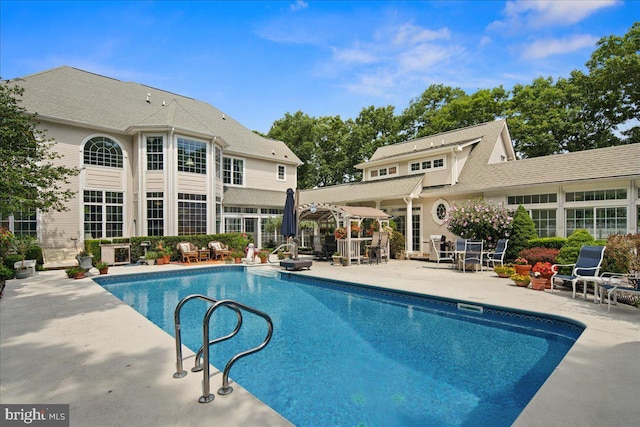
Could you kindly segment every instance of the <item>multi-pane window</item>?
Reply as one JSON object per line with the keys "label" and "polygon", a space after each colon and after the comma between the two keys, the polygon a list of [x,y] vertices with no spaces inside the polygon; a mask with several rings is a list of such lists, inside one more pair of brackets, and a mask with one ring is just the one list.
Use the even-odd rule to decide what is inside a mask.
{"label": "multi-pane window", "polygon": [[215,174],[218,179],[221,179],[221,175],[222,171],[221,167],[222,157],[222,153],[220,148],[216,146],[214,147],[215,153]]}
{"label": "multi-pane window", "polygon": [[627,190],[623,188],[619,189],[597,190],[588,191],[572,192],[567,192],[564,199],[568,202],[593,201],[596,200],[623,200],[627,198]]}
{"label": "multi-pane window", "polygon": [[388,176],[397,175],[397,166],[389,166],[391,167],[387,167],[378,169],[370,170],[369,174],[371,178],[381,177]]}
{"label": "multi-pane window", "polygon": [[282,181],[284,181],[286,177],[286,169],[284,165],[277,165],[277,180]]}
{"label": "multi-pane window", "polygon": [[147,192],[147,236],[164,236],[164,203],[163,192]]}
{"label": "multi-pane window", "polygon": [[147,170],[163,170],[163,136],[148,136],[147,139],[146,149],[147,153]]}
{"label": "multi-pane window", "polygon": [[533,219],[537,233],[538,233],[538,237],[556,237],[556,209],[550,209],[548,210],[531,210],[531,218]]}
{"label": "multi-pane window", "polygon": [[244,185],[244,160],[242,159],[227,157],[223,157],[223,183],[226,184],[240,185]]}
{"label": "multi-pane window", "polygon": [[178,170],[182,172],[187,172],[201,174],[206,174],[206,144],[203,142],[191,140],[180,137],[178,139]]}
{"label": "multi-pane window", "polygon": [[123,233],[124,217],[123,213],[124,207],[124,200],[122,192],[94,190],[84,190],[84,228],[85,234],[90,234],[92,239],[101,238],[122,237]]}
{"label": "multi-pane window", "polygon": [[86,142],[84,149],[84,164],[119,168],[123,168],[123,156],[121,148],[118,143],[106,137],[95,137]]}
{"label": "multi-pane window", "polygon": [[36,212],[34,209],[33,211],[16,213],[9,216],[3,217],[0,218],[0,226],[7,228],[16,235],[29,235],[33,237],[37,237],[37,217]]}
{"label": "multi-pane window", "polygon": [[178,235],[195,235],[207,233],[207,210],[206,195],[200,194],[178,193]]}
{"label": "multi-pane window", "polygon": [[444,169],[444,158],[436,158],[436,159],[417,161],[419,162],[413,162],[409,164],[409,168],[411,172],[418,172],[422,170]]}
{"label": "multi-pane window", "polygon": [[227,233],[231,233],[235,232],[237,233],[242,232],[242,218],[225,218],[225,232]]}
{"label": "multi-pane window", "polygon": [[557,203],[557,193],[549,193],[547,194],[520,195],[516,196],[508,196],[507,201],[508,205],[526,205],[530,204],[551,203]]}
{"label": "multi-pane window", "polygon": [[606,239],[609,235],[616,234],[625,234],[627,229],[627,211],[626,207],[615,207],[591,208],[584,208],[566,209],[566,232],[568,236],[576,230],[584,228],[597,239]]}

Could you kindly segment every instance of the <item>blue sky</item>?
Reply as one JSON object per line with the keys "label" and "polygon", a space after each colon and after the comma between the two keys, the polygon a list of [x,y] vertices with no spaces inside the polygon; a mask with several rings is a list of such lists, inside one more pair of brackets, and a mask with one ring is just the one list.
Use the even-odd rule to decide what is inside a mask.
{"label": "blue sky", "polygon": [[458,87],[470,94],[479,89],[530,83],[538,76],[567,77],[572,69],[583,69],[600,38],[611,35],[623,36],[640,16],[639,0],[577,1],[350,1],[136,1],[0,1],[0,76],[6,80],[66,65],[126,81],[133,81],[209,102],[249,128],[267,133],[274,121],[298,110],[315,117],[340,115],[344,119],[356,117],[364,107],[393,105],[399,113],[432,83]]}

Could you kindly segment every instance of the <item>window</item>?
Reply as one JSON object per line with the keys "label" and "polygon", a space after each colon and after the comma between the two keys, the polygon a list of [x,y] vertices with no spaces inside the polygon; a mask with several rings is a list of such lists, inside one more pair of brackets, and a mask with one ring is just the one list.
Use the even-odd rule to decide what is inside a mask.
{"label": "window", "polygon": [[383,177],[396,175],[398,174],[398,170],[397,166],[388,166],[390,167],[386,167],[373,170],[370,171],[370,178]]}
{"label": "window", "polygon": [[582,228],[587,229],[592,236],[597,239],[606,239],[609,235],[616,234],[625,234],[627,231],[627,211],[626,207],[606,207],[604,208],[586,208],[566,209],[566,232],[568,236],[576,230]]}
{"label": "window", "polygon": [[551,209],[549,210],[531,210],[531,218],[533,219],[537,233],[538,233],[538,237],[556,237],[556,209]]}
{"label": "window", "polygon": [[243,181],[244,171],[244,160],[242,159],[227,157],[223,157],[223,184],[244,185],[244,179]]}
{"label": "window", "polygon": [[277,180],[282,181],[284,181],[286,178],[286,167],[283,165],[277,165]]}
{"label": "window", "polygon": [[222,153],[220,148],[216,146],[214,147],[215,153],[215,174],[217,179],[221,179],[221,172],[222,174],[221,165]]}
{"label": "window", "polygon": [[178,171],[201,174],[206,174],[206,143],[192,140],[184,138],[178,138]]}
{"label": "window", "polygon": [[207,233],[207,210],[206,195],[198,194],[178,193],[178,235],[195,235]]}
{"label": "window", "polygon": [[86,142],[84,149],[84,164],[119,168],[123,168],[123,156],[122,151],[118,143],[106,137],[95,137]]}
{"label": "window", "polygon": [[557,203],[557,194],[553,193],[547,194],[522,195],[514,196],[508,196],[507,201],[507,205],[524,205],[546,203]]}
{"label": "window", "polygon": [[10,215],[6,217],[0,218],[0,226],[7,228],[16,235],[29,235],[37,238],[37,215],[35,210],[28,212],[22,212]]}
{"label": "window", "polygon": [[424,160],[411,163],[409,165],[410,172],[416,172],[432,170],[437,169],[443,169],[445,166],[444,161],[444,157],[440,158],[432,159],[428,160]]}
{"label": "window", "polygon": [[234,232],[238,233],[242,232],[242,218],[225,218],[225,231],[226,233],[230,233]]}
{"label": "window", "polygon": [[147,236],[164,236],[164,207],[163,192],[147,192]]}
{"label": "window", "polygon": [[623,188],[621,189],[597,190],[590,191],[572,192],[567,192],[564,199],[568,202],[593,201],[596,200],[623,200],[627,198],[627,190]]}
{"label": "window", "polygon": [[147,151],[147,170],[163,170],[163,136],[148,136],[147,139],[146,149]]}
{"label": "window", "polygon": [[84,227],[85,235],[90,234],[93,239],[102,238],[123,237],[124,214],[123,216],[124,202],[123,193],[121,192],[94,190],[84,190]]}
{"label": "window", "polygon": [[444,224],[449,208],[449,205],[447,201],[443,199],[438,199],[433,205],[431,213],[432,213],[432,217],[437,224],[442,225]]}

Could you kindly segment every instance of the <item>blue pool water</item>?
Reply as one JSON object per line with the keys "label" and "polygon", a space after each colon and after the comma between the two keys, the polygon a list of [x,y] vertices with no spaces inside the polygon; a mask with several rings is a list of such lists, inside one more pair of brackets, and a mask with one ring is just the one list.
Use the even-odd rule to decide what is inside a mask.
{"label": "blue pool water", "polygon": [[[513,312],[485,306],[482,313],[457,309],[457,302],[283,273],[277,277],[267,277],[242,268],[223,267],[217,268],[148,275],[108,276],[94,280],[173,336],[174,332],[174,309],[181,299],[192,294],[203,294],[218,299],[232,299],[268,313],[274,321],[274,337],[265,349],[236,362],[230,374],[232,379],[298,426],[508,426],[512,423],[567,352],[583,330],[581,326],[563,320]],[[211,347],[212,364],[221,370],[233,354],[261,343],[266,333],[264,319],[247,314],[241,333],[233,339]],[[203,301],[192,301],[182,311],[182,342],[195,352],[202,344],[202,318],[208,307]],[[230,310],[218,310],[212,319],[212,337],[228,334],[235,327],[236,317]],[[213,394],[220,386],[221,376],[213,376],[211,386]],[[193,390],[194,402],[202,394],[200,390]]]}

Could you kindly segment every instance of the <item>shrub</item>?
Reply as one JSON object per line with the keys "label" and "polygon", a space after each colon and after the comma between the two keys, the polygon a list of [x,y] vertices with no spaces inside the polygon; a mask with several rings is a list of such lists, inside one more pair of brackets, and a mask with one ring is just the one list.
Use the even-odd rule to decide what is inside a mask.
{"label": "shrub", "polygon": [[528,248],[541,247],[560,250],[566,243],[567,238],[557,237],[546,237],[544,238],[536,238],[528,240]]}
{"label": "shrub", "polygon": [[523,249],[518,253],[519,257],[523,257],[529,260],[530,263],[533,264],[540,262],[548,262],[554,264],[558,255],[559,251],[558,249],[553,249],[541,247],[535,247],[528,249]]}
{"label": "shrub", "polygon": [[514,215],[513,219],[511,236],[510,236],[505,256],[507,260],[512,260],[516,258],[521,250],[527,248],[529,240],[537,237],[535,229],[535,225],[525,208],[521,205],[519,205]]}
{"label": "shrub", "polygon": [[640,234],[629,234],[625,235],[612,235],[608,238],[604,255],[602,268],[601,271],[620,273],[625,274],[640,271]]}
{"label": "shrub", "polygon": [[449,210],[447,221],[447,229],[455,235],[467,239],[482,240],[488,243],[489,247],[494,247],[498,239],[509,237],[513,219],[509,214],[502,204],[496,204],[479,199],[468,200],[460,206],[455,205]]}
{"label": "shrub", "polygon": [[557,259],[557,264],[573,264],[577,261],[581,247],[584,245],[590,245],[595,243],[594,239],[586,229],[577,229],[568,237],[566,243],[559,252]]}
{"label": "shrub", "polygon": [[405,244],[406,242],[403,234],[397,231],[393,231],[390,236],[390,243],[389,241],[390,249],[390,258],[395,259],[397,254],[405,250]]}

